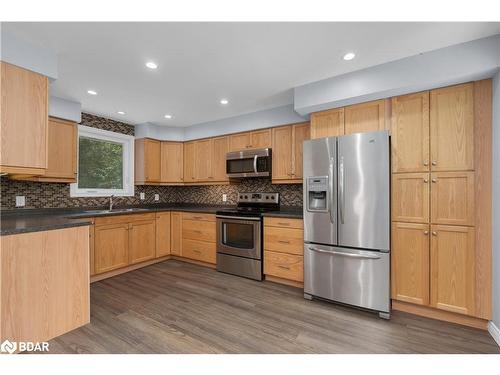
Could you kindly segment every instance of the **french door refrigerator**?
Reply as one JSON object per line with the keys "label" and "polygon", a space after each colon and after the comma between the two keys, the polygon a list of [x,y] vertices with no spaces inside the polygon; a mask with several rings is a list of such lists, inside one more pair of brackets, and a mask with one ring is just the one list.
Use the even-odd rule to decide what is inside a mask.
{"label": "french door refrigerator", "polygon": [[309,299],[316,297],[377,311],[382,318],[390,318],[390,180],[389,136],[387,131],[382,131],[318,139],[305,141],[303,149],[304,201],[304,296]]}

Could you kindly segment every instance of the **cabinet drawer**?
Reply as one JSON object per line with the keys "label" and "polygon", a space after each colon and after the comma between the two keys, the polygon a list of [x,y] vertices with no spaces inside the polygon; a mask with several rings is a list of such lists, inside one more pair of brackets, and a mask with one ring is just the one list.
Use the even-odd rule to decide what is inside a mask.
{"label": "cabinet drawer", "polygon": [[195,240],[187,239],[183,239],[182,244],[182,255],[183,257],[208,263],[215,264],[216,262],[216,247],[215,243],[206,242]]}
{"label": "cabinet drawer", "polygon": [[280,253],[270,251],[264,251],[264,274],[294,281],[303,282],[303,256]]}
{"label": "cabinet drawer", "polygon": [[216,242],[216,231],[215,222],[200,221],[190,220],[183,220],[182,227],[182,239],[190,239],[202,241],[212,242]]}
{"label": "cabinet drawer", "polygon": [[303,229],[303,220],[301,219],[282,218],[274,217],[268,217],[264,218],[264,225],[266,226],[270,226],[286,228],[292,228]]}
{"label": "cabinet drawer", "polygon": [[136,214],[120,215],[116,215],[100,217],[95,217],[95,225],[104,225],[122,223],[128,223],[136,221],[149,220],[155,220],[155,212],[152,213]]}
{"label": "cabinet drawer", "polygon": [[264,249],[278,252],[299,255],[303,255],[303,229],[272,227],[268,226],[264,228]]}
{"label": "cabinet drawer", "polygon": [[208,221],[215,222],[216,219],[214,214],[197,213],[183,212],[183,220],[189,220],[204,221]]}

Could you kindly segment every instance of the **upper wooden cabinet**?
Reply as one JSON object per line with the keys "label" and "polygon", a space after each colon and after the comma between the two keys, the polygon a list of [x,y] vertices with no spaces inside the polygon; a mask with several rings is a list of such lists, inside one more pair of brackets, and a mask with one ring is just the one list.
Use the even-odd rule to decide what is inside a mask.
{"label": "upper wooden cabinet", "polygon": [[0,120],[1,126],[0,173],[38,175],[43,175],[47,167],[48,159],[48,79],[44,76],[1,61],[1,109]]}
{"label": "upper wooden cabinet", "polygon": [[345,134],[349,134],[358,133],[380,131],[385,129],[385,100],[374,101],[350,106],[344,108],[345,114]]}
{"label": "upper wooden cabinet", "polygon": [[195,167],[195,142],[193,141],[184,143],[184,182],[196,182]]}
{"label": "upper wooden cabinet", "polygon": [[272,181],[278,183],[301,183],[303,174],[302,158],[303,154],[303,142],[310,138],[310,128],[309,123],[299,123],[301,124],[290,125],[282,127],[273,128],[273,146],[272,144],[273,154]]}
{"label": "upper wooden cabinet", "polygon": [[431,247],[430,262],[431,278],[430,287],[431,293],[430,302],[431,306],[441,309],[457,313],[469,315],[474,315],[475,265],[476,259],[474,241],[475,232],[474,228],[469,227],[434,225],[431,228]]}
{"label": "upper wooden cabinet", "polygon": [[429,92],[424,92],[413,94],[392,98],[392,172],[418,172],[429,171],[430,159],[430,153],[429,134],[430,130],[429,121]]}
{"label": "upper wooden cabinet", "polygon": [[271,129],[264,129],[255,131],[235,134],[229,135],[229,151],[238,151],[246,149],[251,149],[270,148],[272,145],[272,134]]}
{"label": "upper wooden cabinet", "polygon": [[212,173],[212,165],[213,143],[212,139],[203,139],[205,140],[195,141],[195,179],[198,181],[208,181],[213,178]]}
{"label": "upper wooden cabinet", "polygon": [[429,201],[430,181],[429,173],[405,173],[403,174],[392,174],[392,220],[396,221],[418,223],[429,223]]}
{"label": "upper wooden cabinet", "polygon": [[311,114],[310,123],[310,135],[311,139],[321,138],[325,137],[336,136],[344,135],[344,108],[337,108],[335,109],[313,113]]}
{"label": "upper wooden cabinet", "polygon": [[161,142],[157,140],[147,138],[135,139],[135,179],[136,183],[157,183],[161,181]]}
{"label": "upper wooden cabinet", "polygon": [[183,153],[183,142],[177,142],[161,141],[161,183],[183,183],[184,170],[183,163],[184,158]]}
{"label": "upper wooden cabinet", "polygon": [[224,136],[222,137],[213,138],[213,143],[212,166],[212,173],[213,181],[219,182],[228,181],[229,179],[226,172],[226,155],[229,150],[229,137]]}
{"label": "upper wooden cabinet", "polygon": [[443,171],[474,170],[474,83],[468,83],[460,85],[448,87],[431,91],[430,96],[430,105],[431,163],[433,171]]}

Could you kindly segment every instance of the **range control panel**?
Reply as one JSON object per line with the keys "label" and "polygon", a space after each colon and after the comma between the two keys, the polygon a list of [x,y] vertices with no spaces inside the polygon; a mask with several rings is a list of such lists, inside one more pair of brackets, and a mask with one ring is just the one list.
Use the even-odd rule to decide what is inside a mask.
{"label": "range control panel", "polygon": [[238,203],[271,203],[278,204],[279,202],[279,193],[257,193],[249,192],[247,193],[239,193],[238,196]]}

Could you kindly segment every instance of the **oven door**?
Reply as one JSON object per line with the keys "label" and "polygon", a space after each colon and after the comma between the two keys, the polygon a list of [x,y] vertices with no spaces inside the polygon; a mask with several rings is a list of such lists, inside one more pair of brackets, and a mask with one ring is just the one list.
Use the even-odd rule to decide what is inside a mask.
{"label": "oven door", "polygon": [[255,259],[262,259],[261,240],[261,218],[237,217],[225,217],[217,216],[217,252],[219,253]]}

